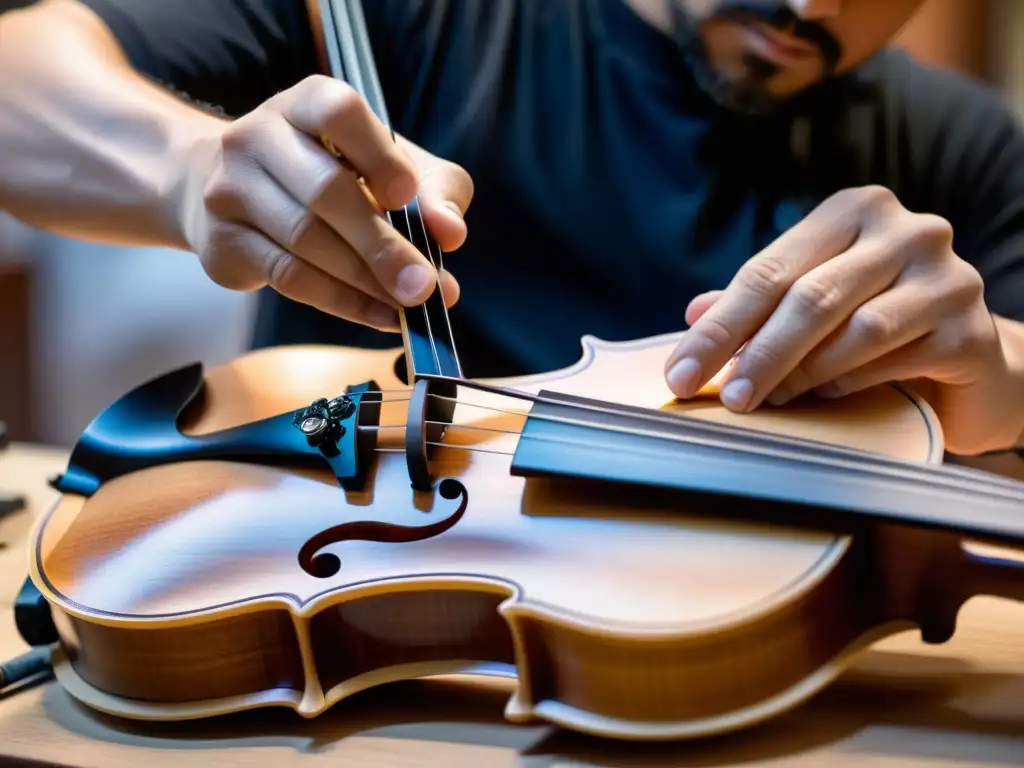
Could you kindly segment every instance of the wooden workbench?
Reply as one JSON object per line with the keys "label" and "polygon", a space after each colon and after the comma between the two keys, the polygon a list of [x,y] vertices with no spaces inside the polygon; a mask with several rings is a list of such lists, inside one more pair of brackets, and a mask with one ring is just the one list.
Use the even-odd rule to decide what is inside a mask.
{"label": "wooden workbench", "polygon": [[[53,682],[0,699],[0,764],[29,759],[52,765],[141,768],[269,765],[389,768],[540,766],[590,766],[636,768],[640,766],[778,768],[948,768],[952,766],[1024,766],[1024,606],[982,597],[966,605],[957,638],[940,648],[924,646],[912,632],[888,640],[869,653],[843,681],[792,714],[754,730],[710,741],[656,746],[596,741],[545,727],[506,726],[501,717],[508,686],[469,691],[433,682],[416,682],[358,695],[314,722],[285,712],[256,713],[204,723],[147,725],[121,722],[93,714],[75,703]],[[0,489],[28,493],[31,509],[0,523],[0,601],[5,612],[0,620],[0,656],[11,657],[25,650],[15,630],[10,606],[25,575],[26,538],[33,517],[56,497],[44,480],[64,466],[64,452],[18,445],[0,458]]]}

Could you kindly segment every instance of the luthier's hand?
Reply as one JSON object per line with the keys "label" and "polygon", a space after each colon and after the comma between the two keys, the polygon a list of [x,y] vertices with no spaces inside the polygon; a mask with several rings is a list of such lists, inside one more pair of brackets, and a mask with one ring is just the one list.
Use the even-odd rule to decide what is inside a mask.
{"label": "luthier's hand", "polygon": [[689,329],[665,366],[668,384],[677,397],[690,398],[738,353],[719,395],[729,409],[745,413],[766,402],[778,406],[811,391],[823,398],[838,398],[887,381],[923,380],[942,423],[949,451],[971,453],[1015,444],[1024,428],[1024,411],[1004,337],[1020,333],[1020,326],[992,316],[985,304],[983,282],[977,271],[954,252],[952,227],[940,217],[908,212],[890,191],[876,187],[845,190],[826,200],[809,216],[744,265],[725,290],[697,296],[686,310]]}
{"label": "luthier's hand", "polygon": [[[426,227],[444,251],[456,250],[467,236],[463,216],[473,197],[473,182],[464,170],[400,139],[397,144],[363,99],[344,82],[315,75],[270,99],[254,111],[233,122],[211,121],[211,130],[189,146],[176,207],[189,241],[210,277],[220,285],[237,290],[255,290],[268,285],[284,295],[337,316],[385,330],[398,329],[397,306],[421,304],[437,286],[437,273],[419,251],[386,221],[382,211],[400,209],[418,195]],[[458,299],[458,284],[446,271],[441,275],[441,289],[449,307]],[[325,140],[343,159],[330,153]]]}

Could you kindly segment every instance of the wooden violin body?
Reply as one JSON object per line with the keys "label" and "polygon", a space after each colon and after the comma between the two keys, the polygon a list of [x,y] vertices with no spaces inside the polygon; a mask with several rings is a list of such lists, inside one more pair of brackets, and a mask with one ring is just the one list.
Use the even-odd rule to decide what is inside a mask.
{"label": "wooden violin body", "polygon": [[[545,720],[571,729],[624,739],[673,739],[714,734],[750,725],[793,708],[836,678],[858,651],[885,635],[918,625],[935,642],[950,636],[960,604],[978,590],[1022,592],[1012,565],[971,555],[952,534],[871,524],[847,531],[743,520],[725,509],[759,502],[568,478],[512,475],[510,469],[530,405],[491,391],[460,390],[451,425],[429,459],[436,487],[420,491],[411,486],[405,426],[411,409],[410,390],[394,375],[396,353],[317,347],[260,350],[207,372],[174,423],[179,436],[222,435],[333,396],[347,384],[371,381],[384,392],[362,489],[344,488],[330,469],[231,457],[245,453],[237,440],[224,455],[193,459],[185,455],[122,472],[91,486],[69,468],[61,500],[37,524],[30,550],[30,576],[51,606],[60,636],[56,676],[71,694],[95,709],[135,719],[188,719],[266,706],[288,707],[309,718],[363,689],[416,676],[506,674],[516,684],[505,713],[510,721]],[[676,404],[665,386],[661,367],[677,339],[670,336],[616,345],[587,338],[580,364],[551,374],[500,382],[521,392],[551,391],[688,414],[707,423],[740,424],[778,435],[802,436],[928,464],[942,460],[941,432],[928,406],[899,388],[881,387],[837,403],[809,401],[740,417],[709,400]],[[90,428],[96,455],[121,456],[160,447],[157,431],[132,444],[132,428],[116,405]],[[186,403],[159,400],[150,384],[150,395],[134,401],[139,419]]]}

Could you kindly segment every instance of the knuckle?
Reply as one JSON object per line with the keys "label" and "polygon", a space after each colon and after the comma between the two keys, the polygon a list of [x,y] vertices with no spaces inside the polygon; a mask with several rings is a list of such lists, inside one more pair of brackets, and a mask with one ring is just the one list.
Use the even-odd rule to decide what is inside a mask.
{"label": "knuckle", "polygon": [[[336,164],[326,163],[317,163],[308,171],[308,182],[309,186],[308,203],[313,210],[321,211],[333,197],[333,193],[344,178],[343,169]],[[353,179],[351,183],[357,183]]]}
{"label": "knuckle", "polygon": [[839,286],[829,281],[805,276],[796,282],[790,292],[791,297],[797,308],[803,315],[815,318],[829,316],[838,309],[842,300],[843,292]]}
{"label": "knuckle", "polygon": [[742,352],[744,368],[749,374],[755,377],[765,373],[775,372],[779,367],[782,359],[780,350],[776,347],[763,343],[751,343],[746,346]]}
{"label": "knuckle", "polygon": [[698,322],[701,333],[705,339],[709,342],[712,347],[723,347],[729,344],[732,340],[733,334],[729,328],[717,318],[709,314],[705,314]]}
{"label": "knuckle", "polygon": [[353,319],[361,323],[372,325],[373,317],[370,310],[377,305],[378,301],[373,297],[367,294],[353,292],[353,294],[346,296],[346,303],[350,312],[353,316]]}
{"label": "knuckle", "polygon": [[303,78],[299,83],[299,88],[309,91],[314,91],[325,87],[329,87],[335,83],[340,82],[333,78],[320,73],[314,73]]}
{"label": "knuckle", "polygon": [[939,216],[931,214],[908,214],[908,220],[905,229],[905,244],[916,249],[921,255],[940,257],[946,256],[953,241],[953,227],[947,220]]}
{"label": "knuckle", "polygon": [[225,154],[230,154],[244,150],[248,145],[250,138],[246,122],[240,121],[231,125],[221,136],[221,144]]}
{"label": "knuckle", "polygon": [[849,323],[849,329],[856,337],[872,345],[885,345],[893,339],[897,332],[893,318],[886,313],[876,308],[862,307],[853,313]]}
{"label": "knuckle", "polygon": [[250,154],[253,148],[260,140],[267,128],[268,122],[264,117],[253,113],[234,122],[224,131],[221,137],[221,145],[226,159],[236,155],[243,156]]}
{"label": "knuckle", "polygon": [[365,102],[360,94],[348,84],[340,81],[332,81],[335,85],[330,94],[326,117],[326,127],[330,128],[344,125],[352,121],[364,118],[368,115],[369,111]]}
{"label": "knuckle", "polygon": [[233,210],[238,207],[240,192],[238,187],[221,166],[210,176],[203,188],[202,194],[204,204],[209,211],[218,215],[230,215]]}
{"label": "knuckle", "polygon": [[870,184],[851,190],[854,202],[863,210],[879,211],[889,209],[898,204],[897,197],[891,189],[882,185]]}
{"label": "knuckle", "polygon": [[311,234],[317,222],[316,217],[307,210],[303,208],[297,213],[292,221],[288,225],[285,231],[285,241],[284,245],[290,250],[294,251],[300,249],[302,245]]}
{"label": "knuckle", "polygon": [[781,260],[772,256],[764,256],[747,262],[740,270],[738,276],[742,286],[760,298],[776,298],[784,291],[789,278],[789,270]]}
{"label": "knuckle", "polygon": [[375,274],[397,272],[398,266],[406,261],[403,243],[398,234],[382,233],[371,245],[365,253],[366,262]]}
{"label": "knuckle", "polygon": [[943,299],[959,307],[965,307],[975,304],[984,302],[986,286],[983,278],[975,267],[959,259],[954,268],[945,272],[945,278],[942,282],[940,291]]}
{"label": "knuckle", "polygon": [[278,100],[282,102],[303,101],[309,102],[317,99],[324,93],[341,82],[324,74],[316,73],[307,76],[298,81],[295,85],[271,98],[267,103],[271,104]]}
{"label": "knuckle", "polygon": [[263,259],[266,268],[267,284],[279,292],[288,294],[299,277],[300,267],[298,259],[288,252],[274,247],[267,249]]}
{"label": "knuckle", "polygon": [[972,302],[983,298],[985,294],[986,286],[985,280],[979,271],[972,265],[960,259],[959,263],[961,266],[959,270],[960,284],[960,288],[959,295],[967,301]]}

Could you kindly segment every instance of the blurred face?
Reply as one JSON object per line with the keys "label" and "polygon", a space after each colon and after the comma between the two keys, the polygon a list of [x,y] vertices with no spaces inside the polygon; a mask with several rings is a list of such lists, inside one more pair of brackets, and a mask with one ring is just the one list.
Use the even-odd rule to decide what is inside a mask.
{"label": "blurred face", "polygon": [[885,45],[921,6],[924,0],[632,0],[634,5],[647,4],[648,15],[661,15],[650,6],[655,1],[662,3],[667,22],[702,87],[724,105],[744,112],[767,112],[784,97],[798,93],[830,76],[855,68]]}

